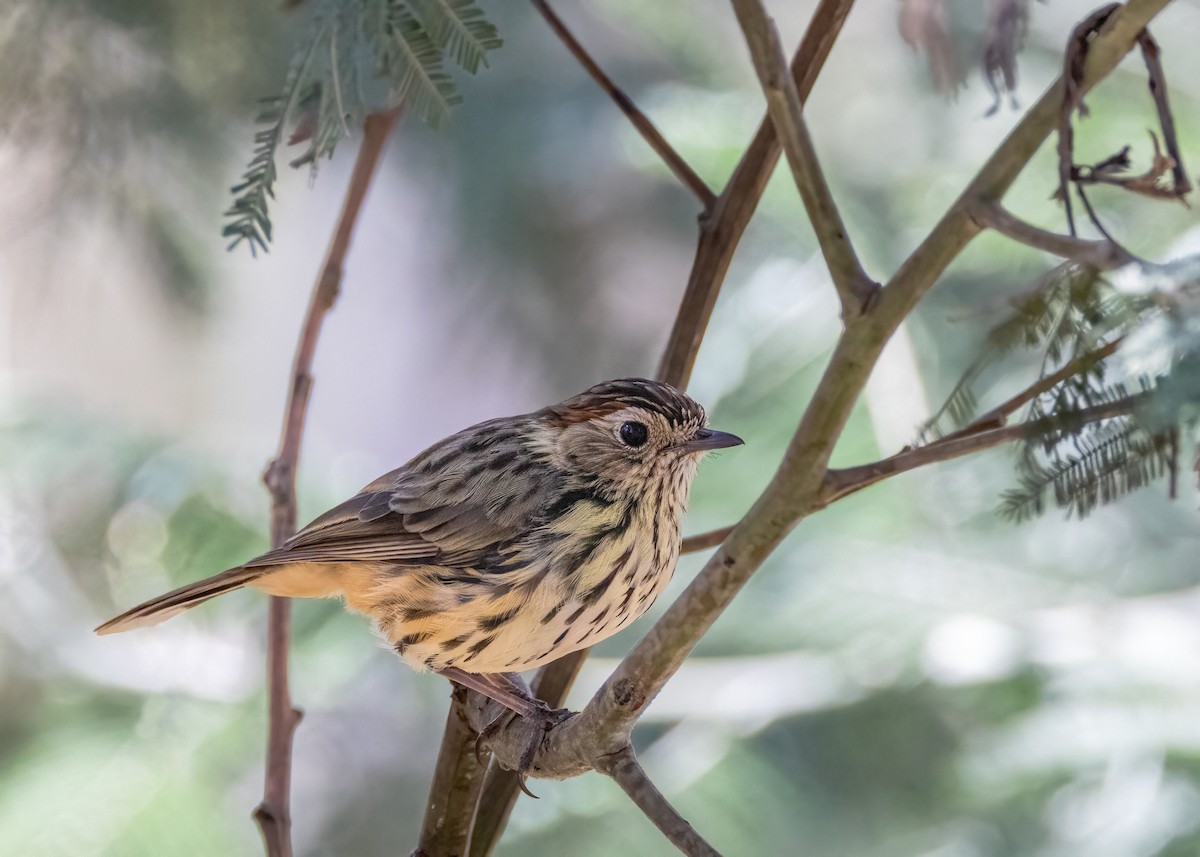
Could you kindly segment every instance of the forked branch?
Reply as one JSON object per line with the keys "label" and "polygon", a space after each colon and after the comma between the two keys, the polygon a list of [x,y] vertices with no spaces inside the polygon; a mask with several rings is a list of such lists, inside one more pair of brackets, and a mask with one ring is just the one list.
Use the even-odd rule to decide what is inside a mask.
{"label": "forked branch", "polygon": [[[754,212],[781,153],[781,148],[774,124],[769,116],[762,119],[750,144],[743,155],[707,219],[702,220],[698,244],[684,294],[656,374],[659,379],[681,388],[686,388],[717,297],[735,251]],[[854,0],[820,0],[791,63],[790,70],[801,100],[806,100],[854,4]]]}
{"label": "forked branch", "polygon": [[803,104],[794,80],[789,73],[777,31],[759,0],[733,0],[733,4],[752,56],[767,102],[770,115],[841,302],[843,319],[846,324],[858,318],[878,289],[878,285],[867,276],[856,254],[821,168],[803,116]]}

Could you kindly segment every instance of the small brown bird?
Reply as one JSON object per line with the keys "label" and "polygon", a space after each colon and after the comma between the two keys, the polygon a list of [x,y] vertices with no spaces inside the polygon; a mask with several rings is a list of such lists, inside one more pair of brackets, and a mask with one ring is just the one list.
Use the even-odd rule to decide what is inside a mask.
{"label": "small brown bird", "polygon": [[154,624],[218,595],[247,585],[277,596],[343,598],[350,609],[369,615],[398,652],[413,668],[434,670],[528,717],[549,712],[507,673],[534,668],[610,636],[644,613],[669,581],[679,554],[681,522],[698,461],[703,452],[741,444],[741,438],[706,428],[704,408],[668,384],[641,379],[605,382],[565,401],[530,414],[487,421],[446,438],[309,524],[281,547],[224,572],[140,604],[95,629],[102,635]]}

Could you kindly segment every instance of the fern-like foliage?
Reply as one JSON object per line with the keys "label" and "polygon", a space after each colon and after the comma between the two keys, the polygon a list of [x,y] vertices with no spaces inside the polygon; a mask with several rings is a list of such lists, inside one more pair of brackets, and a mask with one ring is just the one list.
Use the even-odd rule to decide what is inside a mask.
{"label": "fern-like foliage", "polygon": [[978,397],[974,389],[979,380],[1006,356],[1020,348],[1042,351],[1042,376],[1050,366],[1077,359],[1082,360],[1081,374],[1073,380],[1099,390],[1104,384],[1103,362],[1088,363],[1085,356],[1107,340],[1119,335],[1133,325],[1153,304],[1149,300],[1118,292],[1093,269],[1068,262],[1054,269],[1032,290],[1012,302],[1012,313],[988,332],[979,355],[959,380],[941,407],[919,431],[919,442],[923,443],[965,426],[978,415]]}
{"label": "fern-like foliage", "polygon": [[454,81],[444,67],[447,58],[471,75],[487,62],[487,53],[502,45],[498,32],[472,0],[311,0],[297,11],[309,16],[307,32],[296,54],[282,94],[265,99],[258,119],[253,156],[241,182],[232,189],[234,199],[223,234],[231,239],[230,248],[246,241],[252,252],[267,250],[272,234],[268,205],[273,198],[277,158],[288,126],[293,128],[288,144],[308,142],[307,149],[290,165],[315,167],[320,158],[331,156],[339,142],[360,126],[367,115],[400,104],[434,128],[446,124],[452,107],[462,101]]}
{"label": "fern-like foliage", "polygon": [[[1019,523],[1040,515],[1047,509],[1046,494],[1050,493],[1055,505],[1080,518],[1085,517],[1099,506],[1110,503],[1175,470],[1177,460],[1178,434],[1173,428],[1151,433],[1134,418],[1123,418],[1104,424],[1099,430],[1074,436],[1069,442],[1047,446],[1044,441],[1024,446],[1018,462],[1018,486],[1002,494],[1000,515]],[[1041,456],[1034,450],[1039,444],[1042,448]]]}
{"label": "fern-like foliage", "polygon": [[468,73],[475,74],[480,64],[487,66],[487,53],[499,47],[502,42],[494,25],[490,23],[472,0],[410,0],[410,4],[415,11],[425,30],[436,45]]}
{"label": "fern-like foliage", "polygon": [[254,152],[240,183],[232,187],[234,202],[224,215],[230,219],[223,229],[223,235],[231,239],[229,250],[245,240],[253,255],[260,249],[266,251],[272,236],[272,228],[269,216],[268,203],[274,196],[274,184],[277,177],[276,162],[278,150],[284,135],[287,121],[294,109],[300,93],[301,83],[306,76],[313,56],[314,42],[305,53],[294,60],[282,95],[262,99],[256,123],[260,126],[254,137]]}
{"label": "fern-like foliage", "polygon": [[[1040,394],[1029,399],[1025,419],[1030,435],[1018,446],[1017,486],[1003,494],[999,513],[1010,520],[1023,521],[1043,513],[1052,504],[1079,518],[1167,474],[1177,478],[1181,430],[1195,426],[1200,407],[1200,322],[1200,258],[1133,272],[1134,288],[1117,286],[1091,270],[1070,263],[1055,270],[1031,292],[1015,302],[1013,314],[990,331],[981,353],[921,433],[923,441],[970,424],[980,406],[972,386],[1001,357],[1021,347],[1042,352],[1041,379],[1047,380]],[[1097,409],[1117,414],[1109,419],[1094,420]],[[1126,348],[1145,352],[1137,359],[1129,358]],[[1110,356],[1120,338],[1119,359]],[[1138,370],[1152,364],[1153,372]]]}

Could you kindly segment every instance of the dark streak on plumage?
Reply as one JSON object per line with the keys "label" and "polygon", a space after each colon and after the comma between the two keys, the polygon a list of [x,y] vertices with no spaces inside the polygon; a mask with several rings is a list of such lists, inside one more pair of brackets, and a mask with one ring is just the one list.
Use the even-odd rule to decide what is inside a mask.
{"label": "dark streak on plumage", "polygon": [[430,618],[440,612],[432,607],[422,607],[410,607],[402,608],[403,619],[410,622]]}
{"label": "dark streak on plumage", "polygon": [[545,508],[544,513],[546,521],[552,521],[571,511],[579,502],[588,502],[593,503],[600,508],[605,508],[615,502],[593,487],[582,487],[567,491],[557,498],[555,502]]}
{"label": "dark streak on plumage", "polygon": [[494,634],[483,638],[470,646],[468,650],[469,654],[468,657],[476,656],[480,654],[495,641],[496,637]]}
{"label": "dark streak on plumage", "polygon": [[487,632],[494,631],[509,621],[520,612],[522,605],[518,605],[501,613],[478,620],[478,626],[481,631]]}
{"label": "dark streak on plumage", "polygon": [[427,632],[415,633],[406,635],[396,642],[395,647],[398,654],[403,655],[405,650],[410,646],[423,642],[431,637],[433,633]]}
{"label": "dark streak on plumage", "polygon": [[442,651],[447,653],[461,647],[472,637],[473,633],[467,633],[441,642],[439,646]]}
{"label": "dark streak on plumage", "polygon": [[589,606],[595,604],[607,591],[615,579],[620,569],[619,565],[612,569],[608,575],[584,593],[581,599],[585,606]]}

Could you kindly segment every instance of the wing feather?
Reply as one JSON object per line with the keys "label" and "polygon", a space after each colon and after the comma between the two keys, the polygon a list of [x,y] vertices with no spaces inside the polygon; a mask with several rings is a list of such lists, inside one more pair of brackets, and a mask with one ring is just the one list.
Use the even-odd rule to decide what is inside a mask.
{"label": "wing feather", "polygon": [[[493,556],[530,529],[546,496],[552,496],[560,476],[549,465],[517,468],[518,462],[528,461],[528,450],[521,456],[513,454],[513,433],[503,439],[489,423],[447,439],[400,469],[389,472],[364,488],[362,492],[318,517],[281,547],[246,563],[246,567],[279,565],[294,562],[378,562],[396,565],[441,565],[451,568],[478,568],[484,557]],[[455,462],[434,468],[424,463],[443,462],[449,457]],[[469,454],[455,455],[454,447],[467,447]],[[473,463],[471,469],[463,469],[465,460]]]}

